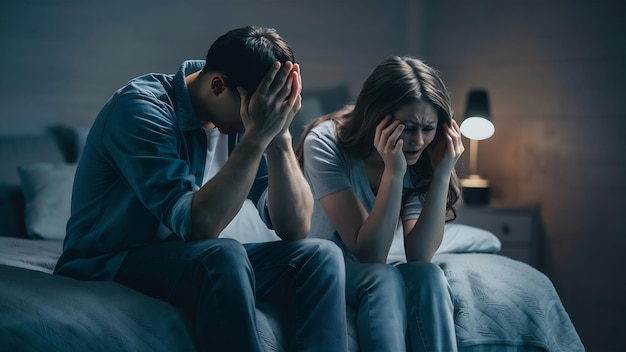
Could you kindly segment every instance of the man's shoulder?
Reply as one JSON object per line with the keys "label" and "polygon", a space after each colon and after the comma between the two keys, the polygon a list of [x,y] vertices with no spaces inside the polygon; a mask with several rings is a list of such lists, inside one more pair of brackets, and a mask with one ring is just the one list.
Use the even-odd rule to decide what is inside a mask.
{"label": "man's shoulder", "polygon": [[174,106],[174,97],[173,78],[171,75],[159,74],[147,74],[133,79],[116,91],[109,101],[110,108],[119,111],[120,109],[127,112],[157,109],[166,112],[172,111]]}
{"label": "man's shoulder", "polygon": [[123,95],[127,98],[131,98],[134,96],[148,98],[153,98],[161,100],[164,95],[171,96],[174,91],[174,76],[172,75],[155,73],[150,73],[134,78],[116,92],[120,95]]}
{"label": "man's shoulder", "polygon": [[171,85],[171,76],[163,74],[147,74],[133,79],[116,91],[99,113],[97,120],[102,121],[105,126],[116,126],[122,123],[128,131],[134,126],[144,126],[146,121],[150,120],[152,125],[156,124],[162,127],[174,125],[176,120],[174,96],[173,89]]}

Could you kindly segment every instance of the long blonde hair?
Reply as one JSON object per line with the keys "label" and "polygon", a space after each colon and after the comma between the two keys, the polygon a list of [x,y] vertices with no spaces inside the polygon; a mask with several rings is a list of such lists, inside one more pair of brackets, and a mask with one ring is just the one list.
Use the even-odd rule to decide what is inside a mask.
{"label": "long blonde hair", "polygon": [[[443,138],[443,123],[450,125],[454,115],[448,92],[437,71],[416,58],[394,56],[380,63],[365,81],[354,106],[348,106],[343,109],[321,117],[309,124],[303,133],[296,149],[296,153],[301,167],[304,167],[303,148],[304,140],[310,131],[323,122],[330,120],[335,122],[338,143],[346,151],[362,159],[369,157],[376,150],[373,143],[376,127],[383,118],[408,102],[418,100],[427,101],[436,108],[438,119],[437,131],[434,139],[428,148],[437,144],[437,141]],[[433,169],[429,154],[426,152],[421,155],[416,164],[409,166],[412,188],[405,189],[403,203],[413,192],[417,192],[421,199],[424,200],[432,179]],[[461,199],[460,182],[454,169],[451,175],[447,199],[448,220],[456,218],[455,206]]]}

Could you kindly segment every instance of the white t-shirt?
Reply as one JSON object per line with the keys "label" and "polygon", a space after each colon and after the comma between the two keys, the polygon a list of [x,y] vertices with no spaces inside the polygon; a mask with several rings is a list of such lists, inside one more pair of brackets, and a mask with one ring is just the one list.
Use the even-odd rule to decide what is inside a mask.
{"label": "white t-shirt", "polygon": [[220,169],[224,166],[228,158],[228,135],[220,133],[218,129],[214,128],[215,129],[204,129],[207,137],[207,151],[205,165],[205,169],[202,184],[203,185],[216,175]]}

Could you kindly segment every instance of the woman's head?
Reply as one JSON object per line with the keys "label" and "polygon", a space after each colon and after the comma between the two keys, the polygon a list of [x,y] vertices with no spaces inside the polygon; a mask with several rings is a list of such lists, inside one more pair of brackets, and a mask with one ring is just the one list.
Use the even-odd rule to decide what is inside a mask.
{"label": "woman's head", "polygon": [[[355,105],[317,119],[308,126],[302,136],[296,152],[302,167],[304,160],[303,144],[308,132],[324,121],[331,120],[336,122],[337,139],[342,148],[354,155],[366,160],[375,151],[374,138],[377,125],[389,114],[402,121],[405,126],[403,149],[411,179],[412,186],[404,192],[406,197],[415,192],[424,199],[432,180],[433,166],[428,149],[445,142],[443,124],[452,125],[453,111],[447,90],[437,71],[415,58],[395,56],[386,60],[377,66],[364,83]],[[453,169],[450,179],[447,201],[447,209],[455,218],[454,205],[461,200],[460,183]]]}
{"label": "woman's head", "polygon": [[[435,140],[442,138],[444,123],[449,125],[453,117],[453,112],[446,87],[436,71],[418,59],[407,57],[396,57],[387,59],[378,65],[364,83],[353,110],[340,129],[339,135],[343,148],[366,159],[375,149],[373,143],[376,126],[389,114],[403,122],[409,131],[402,136],[403,139],[413,136],[409,141],[405,140],[405,151],[413,151],[425,148]],[[414,155],[407,155],[407,163],[414,164],[417,160]],[[423,141],[418,141],[416,128],[423,133]]]}
{"label": "woman's head", "polygon": [[[451,125],[454,115],[448,92],[437,71],[416,58],[395,56],[388,59],[379,64],[365,81],[352,111],[341,116],[337,131],[338,140],[344,149],[364,159],[368,158],[375,150],[373,142],[377,125],[388,115],[402,122],[406,128],[400,138],[404,139],[403,150],[408,166],[412,186],[404,192],[406,197],[415,192],[423,199],[426,195],[432,179],[433,171],[433,163],[430,159],[431,155],[428,151],[441,143],[445,143],[443,124]],[[447,201],[447,207],[452,219],[456,217],[454,207],[461,199],[459,179],[453,169],[450,179]]]}

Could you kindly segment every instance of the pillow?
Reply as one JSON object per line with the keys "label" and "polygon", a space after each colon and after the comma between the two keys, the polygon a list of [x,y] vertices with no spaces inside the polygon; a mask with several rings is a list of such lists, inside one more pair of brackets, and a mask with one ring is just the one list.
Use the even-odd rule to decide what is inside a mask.
{"label": "pillow", "polygon": [[501,242],[494,234],[486,230],[467,225],[459,224],[446,223],[444,227],[444,234],[442,242],[435,254],[450,253],[496,253],[500,251],[501,247]]}
{"label": "pillow", "polygon": [[18,167],[21,188],[25,199],[25,212],[26,232],[29,237],[48,239],[64,239],[66,230],[66,224],[70,216],[71,196],[76,165],[63,163],[54,164],[50,163],[34,163]]}
{"label": "pillow", "polygon": [[230,223],[220,234],[219,238],[230,238],[235,239],[242,243],[254,243],[280,240],[273,230],[269,229],[262,220],[252,200],[246,199],[237,215],[233,219]]}

